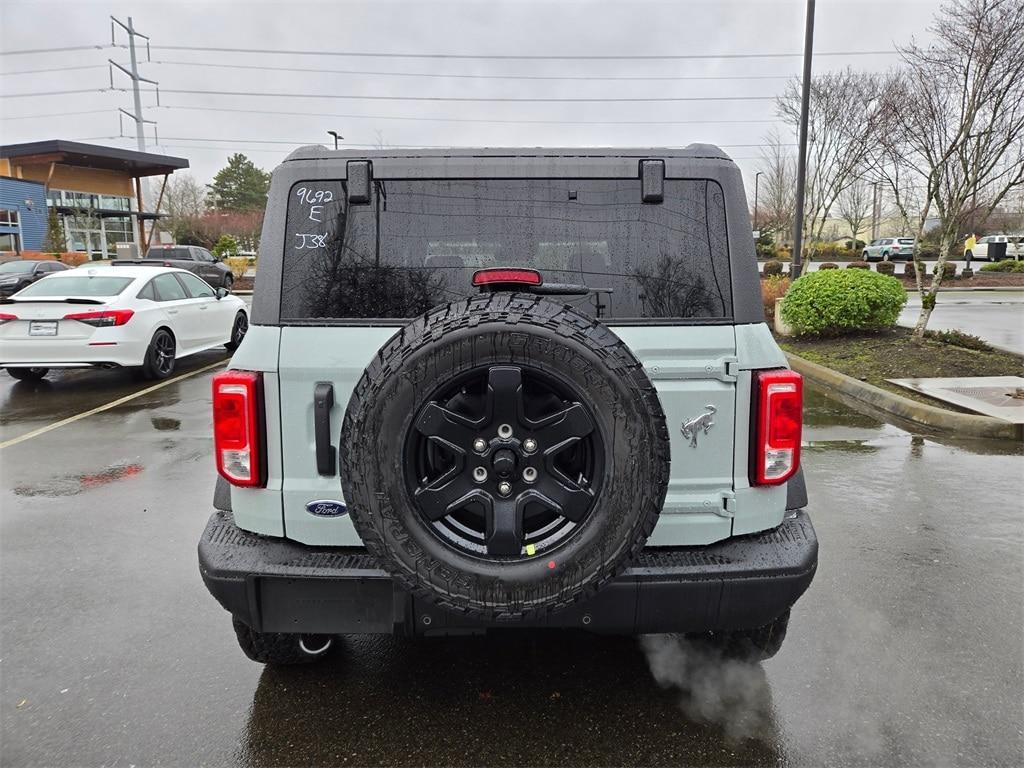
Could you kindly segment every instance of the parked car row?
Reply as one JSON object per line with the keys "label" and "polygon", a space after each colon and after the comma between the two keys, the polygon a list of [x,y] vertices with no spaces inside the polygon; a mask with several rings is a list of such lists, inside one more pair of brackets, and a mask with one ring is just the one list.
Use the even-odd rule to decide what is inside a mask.
{"label": "parked car row", "polygon": [[[973,259],[987,260],[1018,259],[1024,258],[1024,235],[992,234],[978,239],[973,249],[965,253]],[[901,259],[909,261],[913,258],[913,252],[916,239],[909,237],[888,237],[873,240],[863,249],[862,258],[866,261],[885,261]]]}
{"label": "parked car row", "polygon": [[115,266],[99,269],[62,269],[40,276],[7,298],[0,299],[0,366],[17,380],[40,380],[53,368],[124,367],[138,370],[145,378],[162,379],[171,375],[179,358],[220,346],[233,349],[239,345],[248,330],[248,311],[243,301],[223,287],[215,288],[188,270],[159,266]]}
{"label": "parked car row", "polygon": [[1018,260],[1024,257],[1024,235],[1011,235],[995,234],[985,236],[979,239],[970,253],[971,259],[979,259],[988,261],[1008,259]]}

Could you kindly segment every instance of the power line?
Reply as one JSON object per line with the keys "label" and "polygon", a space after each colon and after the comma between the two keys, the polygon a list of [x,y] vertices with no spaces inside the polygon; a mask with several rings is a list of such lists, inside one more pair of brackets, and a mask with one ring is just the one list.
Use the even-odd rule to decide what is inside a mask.
{"label": "power line", "polygon": [[[67,95],[91,93],[100,93],[113,89],[78,89],[74,90],[66,90],[43,92],[34,92],[11,94],[0,94],[4,99],[23,98],[27,97],[44,96]],[[115,89],[118,90],[126,90],[124,89]]]}
{"label": "power line", "polygon": [[41,73],[60,72],[65,71],[106,68],[105,64],[99,64],[95,65],[75,65],[63,67],[43,68],[39,69],[25,70],[6,72],[0,72],[0,77],[5,76],[25,75]]}
{"label": "power line", "polygon": [[442,102],[491,102],[514,103],[642,103],[665,102],[710,102],[733,101],[776,101],[776,96],[696,96],[674,97],[466,97],[440,96],[399,96],[375,94],[371,95],[315,94],[206,90],[180,89],[161,89],[161,93],[194,95],[256,97],[269,98],[313,98],[343,100]]}
{"label": "power line", "polygon": [[171,105],[163,104],[162,109],[288,116],[401,121],[500,124],[588,125],[676,125],[699,124],[759,124],[780,122],[778,118],[721,120],[711,119],[683,120],[558,120],[524,119],[466,118],[378,115],[304,112],[300,116],[292,111],[284,111],[197,106]]}
{"label": "power line", "polygon": [[110,114],[111,110],[107,108],[105,109],[87,110],[37,114],[27,115],[0,115],[0,120],[10,120],[33,119],[91,114],[96,114],[103,113]]}
{"label": "power line", "polygon": [[[625,60],[691,60],[724,59],[786,58],[802,58],[802,52],[789,53],[779,52],[724,54],[595,54],[591,55],[505,54],[408,53],[392,52],[301,50],[255,48],[168,45],[153,45],[151,49],[256,54],[334,56],[341,57],[458,60],[555,60],[559,61],[594,60],[620,61]],[[851,51],[817,52],[815,56],[824,57],[898,55],[896,50],[882,51]]]}
{"label": "power line", "polygon": [[[288,150],[283,148],[253,147],[242,146],[235,144],[221,147],[217,146],[186,145],[176,144],[165,144],[161,142],[157,146],[166,150],[170,149],[215,152],[228,152],[243,151],[247,153],[266,153],[280,155],[288,154]],[[388,144],[382,149],[408,151],[418,149],[428,149],[432,147],[421,145],[394,145]],[[364,144],[358,145],[346,143],[345,147],[357,149],[378,149],[378,145]],[[729,159],[736,161],[747,161],[764,160],[759,156],[734,156]],[[453,148],[451,144],[432,148],[444,149]],[[674,147],[663,147],[668,150]],[[601,149],[608,149],[608,147],[601,147]],[[585,146],[578,149],[586,149]]]}
{"label": "power line", "polygon": [[51,53],[90,50],[100,50],[117,47],[124,47],[108,44],[101,45],[89,45],[34,49],[8,50],[0,50],[0,56],[23,55],[32,54]]}
{"label": "power line", "polygon": [[[168,141],[224,142],[235,144],[281,144],[296,147],[307,145],[320,145],[325,143],[318,139],[305,141],[301,140],[295,140],[240,138],[182,137],[164,137]],[[773,146],[796,146],[795,143],[774,144],[754,143],[744,143],[742,144],[716,144],[720,148],[759,148]],[[391,148],[429,148],[434,149],[451,147],[449,145],[437,145],[415,144],[408,145],[398,144],[390,144]],[[366,143],[362,144],[346,142],[345,146],[352,147],[372,147],[377,145]]]}
{"label": "power line", "polygon": [[488,74],[377,71],[338,69],[327,69],[316,67],[297,67],[163,60],[155,60],[149,63],[160,65],[193,66],[207,68],[220,68],[250,70],[352,75],[363,76],[384,76],[418,78],[440,78],[494,80],[571,81],[692,81],[737,80],[783,80],[793,77],[794,73],[775,75],[698,75],[694,76],[654,75],[603,76],[597,75],[502,75]]}

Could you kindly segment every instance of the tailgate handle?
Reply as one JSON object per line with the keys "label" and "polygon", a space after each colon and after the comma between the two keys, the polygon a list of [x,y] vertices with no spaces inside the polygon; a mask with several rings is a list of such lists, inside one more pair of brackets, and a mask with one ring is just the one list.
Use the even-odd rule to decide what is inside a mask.
{"label": "tailgate handle", "polygon": [[317,382],[314,388],[314,429],[316,462],[318,473],[324,476],[332,476],[336,474],[335,461],[335,447],[331,445],[330,426],[330,416],[334,403],[334,392],[333,385],[329,382]]}

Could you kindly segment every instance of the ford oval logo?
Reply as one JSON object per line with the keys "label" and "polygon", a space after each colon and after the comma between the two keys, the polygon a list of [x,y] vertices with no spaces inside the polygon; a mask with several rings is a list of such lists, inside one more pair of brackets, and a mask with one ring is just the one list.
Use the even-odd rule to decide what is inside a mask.
{"label": "ford oval logo", "polygon": [[339,501],[333,500],[316,500],[307,503],[305,507],[307,512],[318,517],[338,517],[347,514],[347,508],[345,504]]}

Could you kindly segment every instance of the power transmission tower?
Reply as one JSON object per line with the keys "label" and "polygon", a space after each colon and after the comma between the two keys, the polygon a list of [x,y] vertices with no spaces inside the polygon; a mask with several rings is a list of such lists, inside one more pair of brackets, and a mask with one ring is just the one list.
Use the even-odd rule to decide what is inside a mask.
{"label": "power transmission tower", "polygon": [[[144,119],[142,109],[140,82],[149,83],[157,87],[157,102],[159,106],[159,82],[141,76],[138,71],[138,64],[135,41],[136,36],[146,40],[147,61],[150,61],[149,37],[134,29],[132,17],[128,17],[127,25],[111,15],[111,35],[112,45],[115,41],[115,33],[114,24],[121,26],[128,34],[131,70],[126,68],[109,58],[109,64],[123,72],[132,80],[134,104],[134,115],[120,108],[120,112],[134,120],[136,125],[136,132],[138,151],[146,151],[144,127],[145,123],[153,124],[155,132],[156,126],[155,121]],[[113,89],[113,74],[111,69],[110,76]]]}
{"label": "power transmission tower", "polygon": [[[134,120],[136,131],[137,147],[140,152],[146,151],[146,139],[144,129],[146,122],[154,125],[154,136],[157,143],[156,122],[143,118],[140,82],[150,83],[156,87],[157,102],[159,106],[159,93],[158,82],[141,76],[138,70],[138,60],[136,50],[136,37],[143,38],[146,42],[147,61],[151,61],[149,43],[149,37],[137,31],[134,27],[132,17],[128,17],[126,24],[111,15],[111,43],[115,45],[115,23],[127,32],[130,57],[130,70],[108,58],[109,64],[127,75],[132,81],[134,105],[134,114],[119,107],[119,119],[125,115]],[[141,179],[137,177],[136,186],[138,209],[138,242],[141,247],[145,239],[145,231],[142,216],[149,185]],[[110,72],[111,89],[114,87],[113,76],[113,68]]]}

